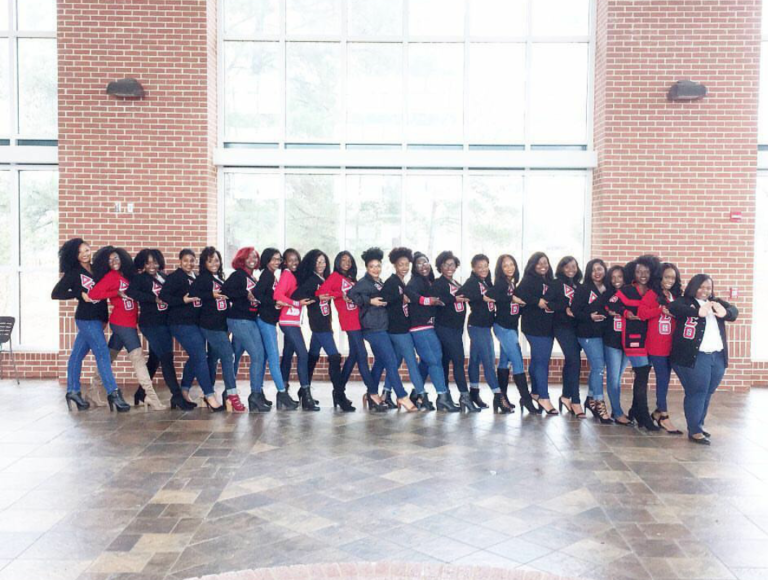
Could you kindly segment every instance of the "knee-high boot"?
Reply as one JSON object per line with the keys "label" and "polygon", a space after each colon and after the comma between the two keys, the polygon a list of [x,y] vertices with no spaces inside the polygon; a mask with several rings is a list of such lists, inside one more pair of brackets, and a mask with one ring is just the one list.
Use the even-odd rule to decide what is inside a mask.
{"label": "knee-high boot", "polygon": [[129,353],[129,359],[131,362],[136,376],[145,392],[145,397],[143,401],[146,410],[150,406],[155,410],[162,410],[166,408],[159,399],[154,389],[144,358],[142,350],[139,347]]}
{"label": "knee-high boot", "polygon": [[334,410],[339,406],[343,412],[353,412],[356,410],[351,401],[346,396],[345,391],[346,385],[342,378],[341,355],[337,354],[328,356],[329,375],[333,386],[333,396]]}
{"label": "knee-high boot", "polygon": [[636,421],[638,425],[645,428],[649,431],[655,431],[659,429],[654,423],[650,415],[647,401],[648,383],[651,366],[648,365],[634,368],[633,394],[632,405],[628,414],[628,419]]}
{"label": "knee-high boot", "polygon": [[517,388],[520,398],[520,405],[526,409],[530,414],[538,414],[542,411],[533,404],[533,400],[530,393],[525,373],[524,372],[513,375],[513,379]]}
{"label": "knee-high boot", "polygon": [[164,381],[166,385],[171,393],[171,408],[179,408],[183,410],[190,410],[197,407],[196,403],[186,400],[183,396],[178,380],[175,369],[173,352],[169,352],[160,357],[160,363]]}

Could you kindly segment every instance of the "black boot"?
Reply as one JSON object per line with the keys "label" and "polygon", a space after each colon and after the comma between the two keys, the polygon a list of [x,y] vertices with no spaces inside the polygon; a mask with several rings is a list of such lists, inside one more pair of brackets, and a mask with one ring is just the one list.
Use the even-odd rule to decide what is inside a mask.
{"label": "black boot", "polygon": [[311,387],[307,386],[308,387],[302,387],[303,393],[302,392],[301,404],[302,410],[307,411],[319,411],[320,407],[318,406],[316,401],[312,398]]}
{"label": "black boot", "polygon": [[308,377],[310,386],[311,386],[316,366],[319,360],[319,356],[308,355]]}
{"label": "black boot", "polygon": [[345,388],[346,386],[342,380],[341,361],[341,355],[337,354],[328,356],[329,374],[333,388],[333,396],[334,410],[338,407],[344,412],[353,412],[356,410],[351,401],[346,397]]}
{"label": "black boot", "polygon": [[248,398],[249,413],[266,413],[271,411],[271,405],[269,405],[263,392],[263,391],[256,393],[251,393]]}
{"label": "black boot", "polygon": [[71,411],[71,406],[74,402],[79,412],[90,408],[90,404],[82,397],[80,392],[67,392],[65,398],[66,403],[69,411]]}
{"label": "black boot", "polygon": [[459,407],[454,404],[450,397],[449,391],[444,393],[437,393],[436,406],[437,411],[442,412],[447,412],[451,413],[460,411]]}
{"label": "black boot", "polygon": [[118,413],[122,413],[130,411],[130,405],[125,401],[121,392],[119,388],[107,396],[110,413],[116,409]]}
{"label": "black boot", "polygon": [[384,389],[382,396],[383,404],[389,409],[396,409],[397,405],[393,402],[391,391]]}
{"label": "black boot", "polygon": [[508,383],[509,383],[510,370],[507,368],[497,368],[497,378],[499,385],[500,390],[503,395],[507,396]]}
{"label": "black boot", "polygon": [[480,397],[479,392],[479,388],[472,387],[470,390],[470,396],[472,400],[475,405],[482,409],[488,408],[488,405],[484,403]]}
{"label": "black boot", "polygon": [[299,405],[298,401],[292,399],[287,391],[278,392],[276,398],[276,406],[277,410],[286,409],[284,410],[293,411],[297,409]]}
{"label": "black boot", "polygon": [[191,410],[197,407],[196,403],[186,400],[183,396],[177,377],[175,369],[173,352],[170,352],[160,357],[160,366],[164,381],[169,390],[172,394],[171,399],[171,409]]}
{"label": "black boot", "polygon": [[514,408],[503,393],[499,392],[500,393],[494,393],[493,405],[493,409],[495,413],[506,414],[510,414],[514,412]]}
{"label": "black boot", "polygon": [[459,404],[461,412],[474,413],[482,411],[473,401],[469,392],[460,392]]}
{"label": "black boot", "polygon": [[638,426],[643,427],[649,431],[658,431],[659,429],[654,423],[649,412],[647,400],[648,382],[651,366],[647,365],[642,367],[637,367],[633,369],[635,375],[633,383],[633,394],[632,405],[628,413],[628,418],[637,422]]}
{"label": "black boot", "polygon": [[519,373],[512,376],[520,397],[520,406],[532,414],[538,414],[542,411],[535,406],[529,390],[525,373]]}
{"label": "black boot", "polygon": [[145,390],[140,386],[139,385],[134,395],[134,406],[138,406],[143,403],[144,399],[145,401],[146,395]]}

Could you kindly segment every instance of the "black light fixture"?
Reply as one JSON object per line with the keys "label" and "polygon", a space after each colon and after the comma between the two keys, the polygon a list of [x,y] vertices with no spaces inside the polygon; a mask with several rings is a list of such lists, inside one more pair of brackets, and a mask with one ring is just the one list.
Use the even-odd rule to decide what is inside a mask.
{"label": "black light fixture", "polygon": [[110,82],[107,87],[107,93],[116,97],[139,99],[145,97],[145,92],[141,84],[135,78],[126,78],[116,81]]}
{"label": "black light fixture", "polygon": [[670,88],[667,94],[667,99],[676,102],[697,100],[707,96],[707,87],[703,84],[687,80],[680,80],[673,84]]}

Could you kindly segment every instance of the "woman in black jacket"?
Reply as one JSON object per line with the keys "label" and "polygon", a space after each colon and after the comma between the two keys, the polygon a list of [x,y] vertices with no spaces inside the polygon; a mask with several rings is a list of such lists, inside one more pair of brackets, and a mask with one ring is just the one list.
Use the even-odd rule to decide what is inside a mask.
{"label": "woman in black jacket", "polygon": [[703,429],[711,398],[721,381],[728,365],[728,349],[725,322],[734,322],[738,316],[737,308],[715,296],[712,278],[705,274],[697,274],[691,279],[686,288],[683,297],[670,303],[668,309],[677,322],[673,337],[671,356],[672,365],[685,390],[684,408],[690,440],[698,444],[710,445],[709,434]]}

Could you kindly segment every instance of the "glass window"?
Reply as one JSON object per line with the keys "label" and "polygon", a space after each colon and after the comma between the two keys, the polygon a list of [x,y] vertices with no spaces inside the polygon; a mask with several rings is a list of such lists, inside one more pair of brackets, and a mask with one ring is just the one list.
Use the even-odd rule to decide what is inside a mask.
{"label": "glass window", "polygon": [[352,36],[367,36],[371,35],[384,36],[402,36],[403,28],[403,0],[347,0],[347,22],[348,34]]}
{"label": "glass window", "polygon": [[223,7],[223,19],[225,33],[233,35],[249,35],[272,34],[276,35],[280,33],[279,0],[227,0]]}
{"label": "glass window", "polygon": [[57,60],[55,39],[22,38],[18,40],[19,93],[19,133],[35,137],[42,137],[56,135],[57,131]]}
{"label": "glass window", "polygon": [[405,184],[405,204],[404,208],[405,220],[402,236],[404,245],[426,254],[432,261],[440,251],[451,249],[456,253],[460,252],[461,234],[461,219],[462,177],[457,175],[425,175],[408,175]]}
{"label": "glass window", "polygon": [[51,267],[53,258],[56,254],[58,249],[58,171],[19,171],[19,197],[20,237],[23,241],[21,248],[21,267]]}
{"label": "glass window", "polygon": [[6,38],[0,38],[0,136],[8,136],[12,131],[12,127],[10,113],[10,90],[12,85],[9,70],[9,57],[8,53],[9,45],[9,40]]}
{"label": "glass window", "polygon": [[9,22],[8,17],[9,13],[8,6],[8,0],[0,0],[0,30],[9,30]]}
{"label": "glass window", "polygon": [[[345,247],[357,258],[366,249],[373,246],[381,247],[387,253],[391,248],[401,245],[401,214],[402,180],[400,175],[367,175],[348,175],[346,179],[346,197],[345,210],[347,216],[345,230]],[[385,260],[385,265],[389,263]]]}
{"label": "glass window", "polygon": [[282,247],[283,243],[282,211],[283,190],[281,176],[276,174],[248,173],[226,173],[224,181],[225,199],[225,239],[223,255],[225,265],[229,265],[237,250],[242,247],[253,246],[260,252],[267,247]]}
{"label": "glass window", "polygon": [[[18,26],[19,30],[30,31],[51,31],[56,30],[56,23],[57,11],[56,0],[17,0],[18,22]],[[5,11],[7,16],[7,5]]]}
{"label": "glass window", "polygon": [[536,36],[583,36],[589,34],[589,0],[533,0],[532,5],[532,34]]}
{"label": "glass window", "polygon": [[483,253],[490,257],[492,269],[497,257],[503,253],[511,253],[519,263],[521,259],[523,228],[523,180],[522,171],[503,175],[495,175],[479,174],[470,176],[464,203],[464,211],[463,215],[464,231],[463,242],[466,249],[462,257],[469,264],[472,254]]}
{"label": "glass window", "polygon": [[[768,144],[768,42],[762,42],[761,47],[760,72],[759,103],[758,126],[758,143],[763,144]],[[766,6],[764,13],[768,13],[768,6]]]}
{"label": "glass window", "polygon": [[464,36],[464,17],[465,11],[464,0],[409,0],[409,33],[414,36]]}
{"label": "glass window", "polygon": [[20,280],[20,306],[18,322],[19,326],[19,342],[24,345],[29,345],[39,349],[56,350],[59,344],[59,302],[50,299],[51,290],[60,278],[55,270],[21,272]]}
{"label": "glass window", "polygon": [[[764,227],[757,227],[755,231],[755,264],[753,297],[754,316],[752,327],[752,358],[762,360],[768,360],[768,304],[764,298],[764,288],[768,287],[768,271],[765,266],[768,262],[768,230]],[[756,224],[768,224],[768,173],[759,173],[757,183],[756,216]]]}
{"label": "glass window", "polygon": [[286,175],[285,190],[285,207],[286,247],[295,247],[302,255],[314,248],[321,248],[330,256],[335,256],[341,248],[343,220],[340,210],[343,206],[343,198],[340,177],[336,175],[304,174]]}
{"label": "glass window", "polygon": [[527,16],[528,0],[469,0],[470,18],[470,36],[485,37],[507,37],[522,36],[526,34],[527,26]]}
{"label": "glass window", "polygon": [[286,16],[287,34],[292,35],[330,35],[339,34],[341,30],[341,0],[286,0]]}
{"label": "glass window", "polygon": [[0,171],[0,267],[12,264],[12,246],[14,234],[11,197],[11,189],[9,181],[10,171]]}

